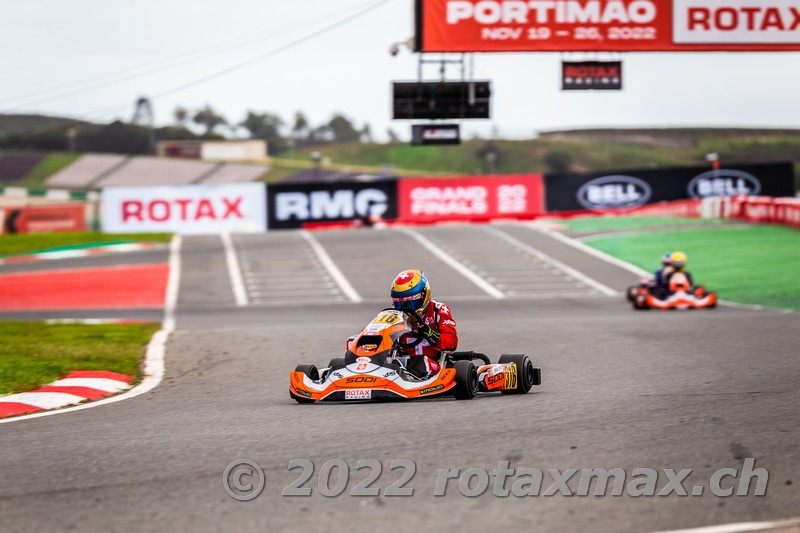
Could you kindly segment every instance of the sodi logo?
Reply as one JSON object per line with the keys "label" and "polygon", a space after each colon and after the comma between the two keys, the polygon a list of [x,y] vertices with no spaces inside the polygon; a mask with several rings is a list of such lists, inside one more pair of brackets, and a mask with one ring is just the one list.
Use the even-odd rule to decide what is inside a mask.
{"label": "sodi logo", "polygon": [[631,208],[643,205],[651,198],[652,191],[649,185],[644,181],[636,177],[624,175],[611,175],[596,178],[586,183],[578,190],[577,199],[581,206],[589,210],[619,208]]}
{"label": "sodi logo", "polygon": [[754,176],[744,171],[729,169],[720,169],[705,172],[692,179],[688,186],[688,193],[691,198],[698,198],[716,196],[757,195],[761,190],[761,182]]}

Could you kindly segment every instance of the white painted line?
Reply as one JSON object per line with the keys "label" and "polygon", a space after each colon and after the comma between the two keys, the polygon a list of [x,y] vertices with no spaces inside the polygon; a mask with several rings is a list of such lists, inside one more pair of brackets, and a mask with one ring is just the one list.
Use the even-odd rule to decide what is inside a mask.
{"label": "white painted line", "polygon": [[313,236],[310,232],[301,229],[300,234],[308,243],[322,264],[347,298],[354,303],[358,303],[362,301],[361,297],[355,290],[318,241]]}
{"label": "white painted line", "polygon": [[609,287],[550,256],[503,232],[496,229],[497,228],[487,226],[482,229],[497,236],[505,240],[516,247],[527,252],[540,260],[549,264],[591,287],[608,296],[618,296],[620,293]]}
{"label": "white painted line", "polygon": [[152,390],[162,381],[165,370],[165,348],[169,335],[174,331],[175,325],[174,313],[178,295],[181,263],[180,258],[180,251],[182,240],[180,235],[175,235],[170,243],[169,274],[166,291],[165,316],[162,325],[162,329],[155,333],[148,344],[145,359],[144,372],[145,376],[140,384],[126,392],[106,399],[62,409],[41,412],[4,419],[0,419],[0,424],[11,423],[92,408],[129,399],[146,393]]}
{"label": "white painted line", "polygon": [[775,530],[789,528],[797,528],[800,524],[800,519],[791,519],[786,520],[767,522],[751,522],[735,523],[677,530],[665,530],[658,533],[741,533],[754,531]]}
{"label": "white painted line", "polygon": [[220,236],[224,246],[225,256],[227,267],[235,301],[237,306],[244,306],[248,305],[248,299],[238,258],[231,237],[229,233],[222,233]]}
{"label": "white painted line", "polygon": [[396,227],[395,229],[408,235],[419,243],[429,251],[462,275],[471,281],[482,290],[494,298],[501,299],[506,296],[501,291],[447,253],[421,234],[407,227]]}

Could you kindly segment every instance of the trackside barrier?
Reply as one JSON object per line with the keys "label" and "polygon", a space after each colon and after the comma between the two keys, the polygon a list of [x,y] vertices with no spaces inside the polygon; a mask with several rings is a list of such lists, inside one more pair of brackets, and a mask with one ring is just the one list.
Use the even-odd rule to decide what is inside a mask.
{"label": "trackside barrier", "polygon": [[[784,197],[742,196],[732,197],[708,197],[701,199],[680,200],[650,204],[635,209],[606,211],[601,216],[647,216],[716,219],[736,219],[754,223],[780,224],[800,228],[800,198]],[[559,218],[570,218],[578,216],[590,216],[597,213],[587,212],[560,213],[552,214]]]}

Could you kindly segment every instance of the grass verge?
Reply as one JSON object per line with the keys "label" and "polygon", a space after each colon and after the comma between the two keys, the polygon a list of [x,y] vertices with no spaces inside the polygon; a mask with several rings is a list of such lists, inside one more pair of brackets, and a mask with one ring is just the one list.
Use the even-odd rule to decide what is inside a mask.
{"label": "grass verge", "polygon": [[29,391],[64,377],[72,370],[105,370],[134,376],[138,380],[141,376],[140,361],[145,352],[145,347],[154,333],[160,328],[160,324],[107,324],[95,325],[73,324],[47,324],[35,322],[0,322],[0,337],[3,341],[0,345],[0,395]]}
{"label": "grass verge", "polygon": [[141,242],[169,242],[171,234],[154,233],[136,234],[115,234],[96,232],[65,232],[59,233],[9,234],[0,236],[0,257],[13,255],[17,255],[56,250],[76,246],[87,246],[103,244]]}
{"label": "grass verge", "polygon": [[675,231],[654,231],[640,234],[596,237],[584,239],[585,243],[614,256],[650,271],[658,268],[659,258],[664,252],[678,250],[686,252],[689,258],[688,269],[693,275],[696,282],[718,292],[720,298],[737,302],[800,310],[800,280],[797,275],[800,258],[800,231],[788,227],[764,225],[738,225]]}

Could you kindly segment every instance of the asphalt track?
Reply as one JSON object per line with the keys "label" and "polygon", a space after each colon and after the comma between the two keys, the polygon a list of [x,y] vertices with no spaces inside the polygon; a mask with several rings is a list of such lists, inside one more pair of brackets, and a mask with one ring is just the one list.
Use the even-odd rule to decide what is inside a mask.
{"label": "asphalt track", "polygon": [[[318,232],[313,235],[363,301],[353,304],[297,231],[233,237],[251,305],[237,307],[219,237],[185,238],[176,328],[168,344],[166,379],[154,391],[127,401],[77,412],[0,425],[0,527],[1,531],[62,530],[95,531],[322,531],[429,530],[650,531],[797,516],[800,497],[800,395],[796,381],[800,371],[796,338],[800,316],[725,307],[705,312],[634,313],[621,297],[608,296],[481,226],[439,226],[414,230],[495,285],[507,298],[496,299],[404,232],[389,229]],[[526,351],[543,370],[544,385],[524,397],[487,396],[463,403],[448,399],[405,403],[298,405],[287,396],[288,373],[299,361],[322,365],[385,304],[391,276],[408,267],[421,267],[429,274],[436,298],[451,304],[463,348],[499,353]],[[560,495],[523,498],[463,497],[452,481],[445,497],[433,497],[437,469],[478,467],[491,471],[503,459],[513,467],[556,468],[693,468],[688,487],[702,483],[719,467],[739,467],[746,456],[771,472],[768,491],[764,497],[569,497]],[[325,460],[345,459],[353,470],[358,459],[378,458],[386,466],[375,487],[385,487],[399,477],[387,467],[394,458],[415,460],[414,497],[321,497],[316,475]],[[499,231],[614,290],[622,291],[634,275],[525,226],[496,226]],[[268,480],[262,496],[248,503],[234,502],[222,489],[222,474],[228,464],[243,457],[261,464]],[[280,491],[300,475],[286,468],[292,459],[311,459],[316,465],[310,497],[282,497]],[[319,274],[326,290],[310,296],[307,289]],[[275,286],[264,271],[289,278]],[[353,471],[348,490],[367,475]]]}

